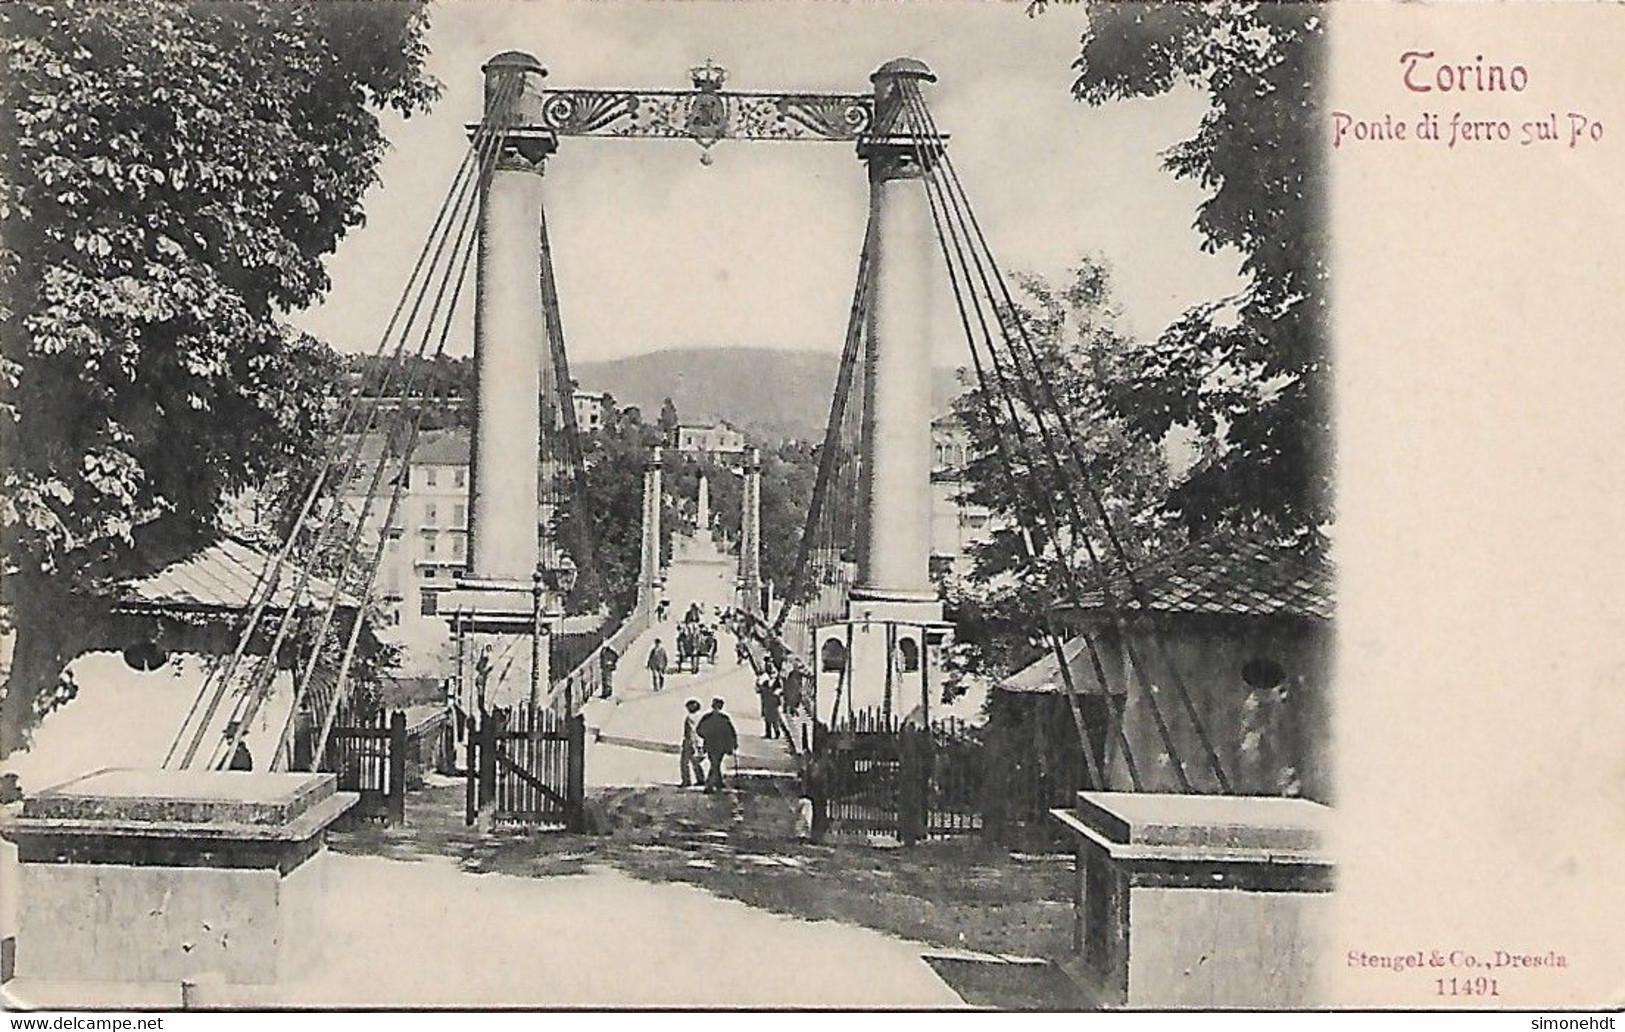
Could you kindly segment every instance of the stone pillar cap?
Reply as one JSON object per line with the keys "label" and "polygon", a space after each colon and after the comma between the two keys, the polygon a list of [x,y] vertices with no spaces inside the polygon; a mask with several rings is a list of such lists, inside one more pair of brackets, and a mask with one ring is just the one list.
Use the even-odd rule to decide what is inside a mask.
{"label": "stone pillar cap", "polygon": [[885,78],[916,78],[931,82],[937,81],[937,76],[925,63],[917,59],[908,57],[900,57],[888,61],[870,76],[872,82]]}
{"label": "stone pillar cap", "polygon": [[536,73],[544,77],[548,74],[546,68],[534,55],[518,50],[510,50],[494,55],[480,70],[487,74],[494,69],[512,69]]}

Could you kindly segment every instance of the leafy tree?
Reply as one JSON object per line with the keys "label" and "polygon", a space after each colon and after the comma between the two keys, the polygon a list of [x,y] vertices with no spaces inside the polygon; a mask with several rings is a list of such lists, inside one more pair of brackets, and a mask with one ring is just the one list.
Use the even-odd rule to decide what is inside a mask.
{"label": "leafy tree", "polygon": [[[606,398],[603,429],[583,439],[587,494],[585,505],[565,507],[558,518],[557,531],[579,569],[586,569],[587,557],[581,552],[586,540],[577,521],[589,520],[592,540],[596,543],[597,566],[604,583],[613,618],[627,613],[636,602],[641,564],[643,487],[644,466],[662,438],[659,430],[644,423],[636,406],[618,410],[612,398]],[[670,539],[677,516],[667,489],[662,515],[662,560],[670,557]],[[567,606],[573,613],[596,607],[600,600],[590,596],[591,587],[582,576]],[[662,477],[672,476],[669,465]]]}
{"label": "leafy tree", "polygon": [[[1169,476],[1159,438],[1143,433],[1112,408],[1113,394],[1132,371],[1133,347],[1118,328],[1119,311],[1112,300],[1109,270],[1102,260],[1086,257],[1079,262],[1069,281],[1059,287],[1035,276],[1016,277],[1019,308],[1008,317],[1021,320],[1032,343],[1043,388],[1034,383],[1033,364],[1005,365],[1020,430],[1012,433],[1009,412],[994,369],[987,369],[987,386],[970,382],[953,407],[969,438],[964,499],[988,507],[996,516],[991,540],[977,547],[970,582],[946,584],[946,596],[962,629],[959,640],[976,651],[970,668],[1007,670],[1035,658],[1038,645],[1027,638],[1053,600],[1066,596],[1067,578],[1048,562],[1030,563],[1022,537],[1025,526],[1041,556],[1064,555],[1075,576],[1084,583],[1097,576],[1086,547],[1070,531],[1077,513],[1099,560],[1110,563],[1114,558],[1087,487],[1093,487],[1132,563],[1163,550],[1179,538],[1164,507]],[[1032,416],[1029,399],[1059,415],[1045,418],[1051,440]],[[1083,460],[1081,479],[1071,458],[1074,453]]]}
{"label": "leafy tree", "polygon": [[408,115],[425,110],[438,89],[423,73],[423,4],[99,2],[64,0],[0,8],[0,133],[4,139],[0,208],[0,298],[0,446],[4,447],[0,510],[6,602],[16,635],[12,667],[0,711],[0,755],[20,747],[38,712],[63,695],[62,670],[93,632],[108,585],[197,550],[214,532],[222,498],[279,470],[310,468],[327,389],[316,345],[283,329],[278,316],[316,300],[329,285],[323,259],[362,217],[361,203],[386,144],[377,115],[385,107]]}
{"label": "leafy tree", "polygon": [[666,443],[675,445],[677,432],[680,422],[678,411],[671,397],[667,397],[663,400],[658,419],[658,427],[663,438]]}
{"label": "leafy tree", "polygon": [[1315,4],[1224,1],[1195,4],[1102,4],[1091,8],[1073,94],[1090,105],[1162,94],[1182,82],[1207,92],[1211,106],[1194,136],[1167,151],[1163,165],[1178,178],[1196,181],[1208,192],[1194,220],[1208,251],[1237,248],[1248,283],[1238,296],[1193,307],[1133,359],[1132,375],[1119,379],[1111,404],[1138,432],[1160,436],[1174,426],[1193,427],[1201,437],[1203,458],[1173,489],[1168,504],[1195,532],[1220,527],[1263,532],[1318,547],[1321,530],[1333,520],[1332,447],[1329,399],[1332,369],[1326,321],[1327,297],[1323,125],[1324,14]]}

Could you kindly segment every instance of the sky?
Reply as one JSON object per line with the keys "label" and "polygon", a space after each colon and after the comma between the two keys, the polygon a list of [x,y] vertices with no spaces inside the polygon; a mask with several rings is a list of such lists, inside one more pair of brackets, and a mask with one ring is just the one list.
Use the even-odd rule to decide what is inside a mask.
{"label": "sky", "polygon": [[[1191,304],[1228,295],[1240,287],[1236,253],[1203,254],[1192,222],[1203,192],[1160,168],[1160,152],[1193,133],[1206,101],[1193,89],[1091,109],[1069,96],[1085,15],[1081,5],[1057,5],[1030,19],[1021,3],[847,0],[531,0],[519,3],[463,0],[433,6],[428,69],[443,85],[443,95],[429,116],[384,118],[391,148],[364,203],[368,222],[345,238],[329,263],[334,286],[321,304],[292,315],[292,322],[349,352],[374,349],[467,144],[464,126],[480,117],[481,64],[503,49],[529,50],[548,68],[547,87],[685,89],[688,68],[712,58],[728,69],[727,89],[866,92],[871,71],[894,56],[917,56],[938,74],[926,96],[990,244],[1004,270],[1061,277],[1082,253],[1102,256],[1112,265],[1127,332],[1152,338]],[[840,351],[867,205],[866,172],[849,144],[722,141],[707,168],[692,140],[566,139],[546,166],[545,200],[568,349],[574,363],[617,358],[673,347],[751,346]],[[447,351],[471,352],[472,305],[465,299]],[[963,339],[943,342],[938,364],[960,365]]]}

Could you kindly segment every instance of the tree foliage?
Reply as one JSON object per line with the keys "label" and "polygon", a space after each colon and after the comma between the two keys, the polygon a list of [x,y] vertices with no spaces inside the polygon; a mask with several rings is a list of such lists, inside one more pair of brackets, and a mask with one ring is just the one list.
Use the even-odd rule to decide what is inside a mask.
{"label": "tree foliage", "polygon": [[0,9],[0,111],[4,166],[0,189],[0,297],[0,440],[5,450],[0,506],[7,600],[17,626],[16,652],[5,701],[0,754],[21,745],[33,698],[49,696],[73,651],[51,625],[68,600],[195,550],[212,534],[222,498],[279,470],[308,468],[333,370],[323,347],[282,327],[279,316],[316,300],[329,286],[324,260],[347,230],[362,222],[361,201],[386,146],[379,111],[422,112],[437,92],[423,71],[425,13],[422,4],[99,2],[67,0]]}
{"label": "tree foliage", "polygon": [[[997,368],[985,367],[985,385],[964,374],[968,386],[953,407],[968,436],[964,499],[987,507],[995,516],[992,538],[975,549],[975,567],[970,582],[945,586],[962,644],[976,653],[967,661],[972,670],[1008,670],[1036,657],[1037,645],[1028,638],[1055,600],[1065,598],[1071,585],[1088,583],[1098,575],[1095,559],[1114,569],[1115,557],[1095,504],[1098,499],[1131,562],[1139,562],[1179,541],[1180,534],[1165,508],[1170,478],[1159,437],[1144,432],[1113,408],[1113,396],[1133,370],[1133,347],[1119,328],[1108,266],[1100,258],[1084,257],[1064,284],[1055,284],[1035,276],[1017,276],[1017,309],[1006,317],[1022,322],[1037,363],[1002,364],[1007,377],[1001,387]],[[1024,533],[1045,560],[1035,564],[1027,556]],[[1034,404],[1050,413],[1042,425],[1032,416]],[[1067,567],[1058,569],[1049,557],[1066,555]],[[1087,545],[1073,531],[1083,526]]]}
{"label": "tree foliage", "polygon": [[1241,253],[1246,285],[1239,296],[1194,306],[1134,358],[1132,375],[1120,379],[1111,404],[1139,432],[1160,436],[1176,425],[1194,429],[1202,441],[1202,459],[1173,487],[1169,506],[1197,533],[1220,527],[1267,533],[1314,546],[1333,517],[1330,391],[1332,372],[1328,336],[1322,96],[1324,17],[1316,4],[1223,1],[1195,4],[1103,4],[1092,7],[1076,68],[1075,97],[1092,105],[1158,95],[1183,82],[1205,91],[1211,104],[1195,135],[1166,151],[1163,164],[1174,176],[1196,182],[1207,192],[1194,220],[1209,252],[1232,247]]}
{"label": "tree foliage", "polygon": [[[605,601],[615,619],[631,610],[637,599],[641,561],[644,469],[663,436],[658,429],[643,422],[639,408],[618,408],[612,398],[605,397],[603,428],[583,438],[586,491],[585,503],[563,507],[555,531],[564,542],[578,568],[585,570],[590,559],[582,550],[590,539],[596,546],[596,564],[608,598],[590,597],[594,587],[582,576],[567,605],[571,612],[584,611]],[[662,508],[662,557],[670,557],[670,538],[677,517],[668,494]],[[580,521],[589,523],[584,533]],[[560,491],[574,490],[566,485]]]}

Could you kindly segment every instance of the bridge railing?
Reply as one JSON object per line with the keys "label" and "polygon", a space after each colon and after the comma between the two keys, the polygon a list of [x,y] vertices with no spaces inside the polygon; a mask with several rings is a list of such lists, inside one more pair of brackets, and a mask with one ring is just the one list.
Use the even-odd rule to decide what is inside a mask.
{"label": "bridge railing", "polygon": [[640,594],[638,601],[615,630],[596,646],[573,668],[562,677],[555,679],[547,700],[549,708],[557,715],[567,717],[575,715],[587,701],[601,696],[605,687],[603,666],[606,652],[612,649],[617,667],[623,660],[630,645],[653,625],[653,602],[648,596]]}

